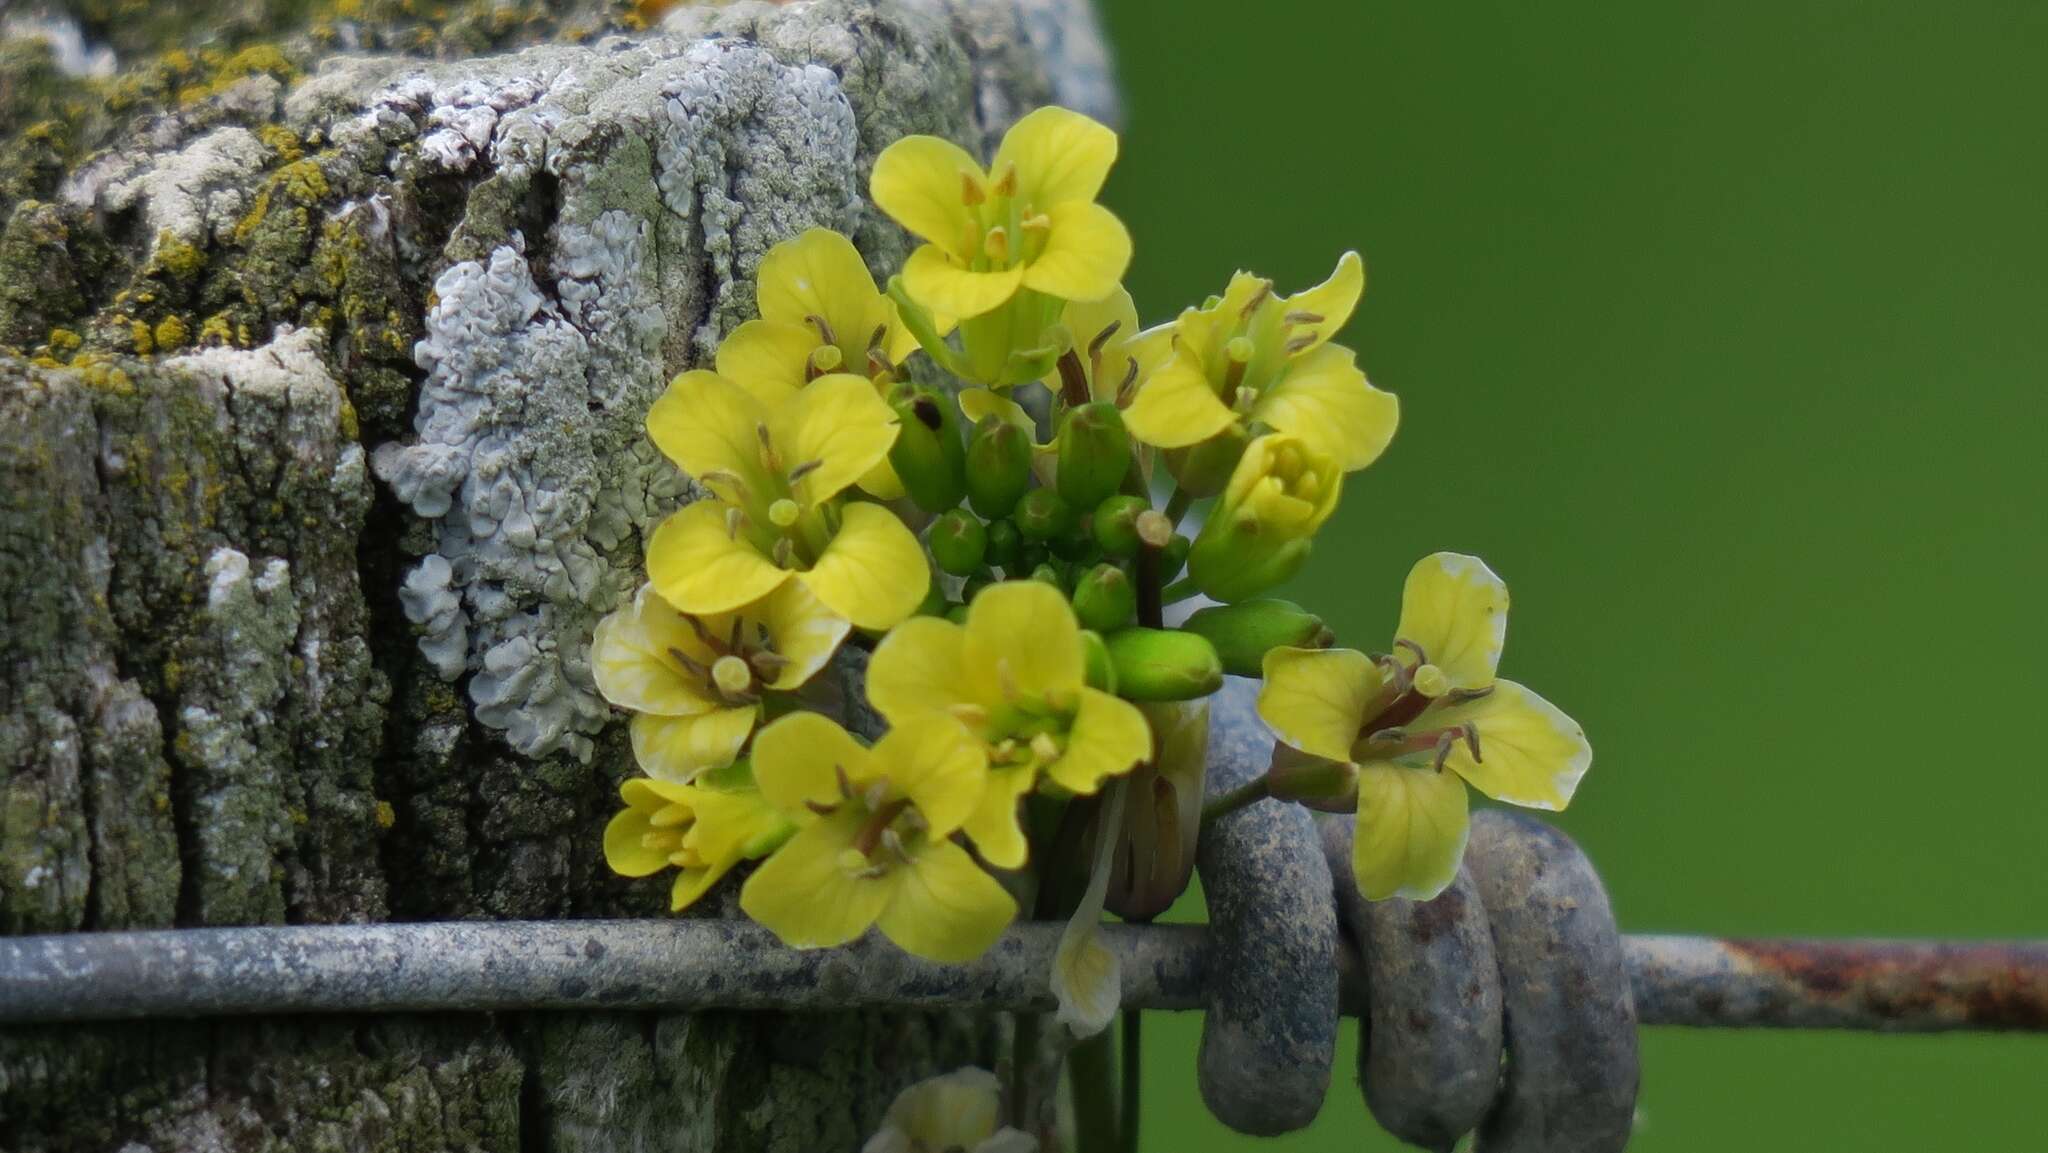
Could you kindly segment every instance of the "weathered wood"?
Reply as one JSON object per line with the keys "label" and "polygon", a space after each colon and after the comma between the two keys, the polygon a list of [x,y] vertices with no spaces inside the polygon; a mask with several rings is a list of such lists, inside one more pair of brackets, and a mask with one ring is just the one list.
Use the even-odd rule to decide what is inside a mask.
{"label": "weathered wood", "polygon": [[[632,592],[643,533],[691,493],[641,436],[641,416],[663,384],[751,311],[753,269],[769,245],[813,224],[846,230],[879,268],[901,258],[905,237],[864,203],[865,175],[881,146],[912,131],[983,145],[1020,112],[1051,99],[1099,107],[1109,84],[1085,4],[1052,0],[824,0],[675,7],[632,2],[189,5],[50,4],[42,25],[79,40],[62,54],[14,34],[0,52],[0,650],[0,933],[438,918],[554,918],[659,913],[663,886],[620,883],[601,867],[598,834],[631,762],[622,730],[591,687],[584,652],[591,623]],[[901,1083],[938,1067],[992,1059],[1001,1019],[873,1013],[787,1018],[609,1013],[552,1017],[65,1026],[0,1031],[0,1149],[852,1148]]]}

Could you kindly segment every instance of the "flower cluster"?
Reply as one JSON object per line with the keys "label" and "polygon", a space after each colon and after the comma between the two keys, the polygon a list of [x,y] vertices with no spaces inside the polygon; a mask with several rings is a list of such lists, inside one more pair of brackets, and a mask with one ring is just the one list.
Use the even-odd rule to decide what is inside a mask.
{"label": "flower cluster", "polygon": [[[1103,916],[1155,917],[1187,887],[1202,823],[1264,797],[1357,816],[1355,882],[1368,897],[1433,897],[1453,879],[1464,850],[1469,785],[1497,801],[1555,810],[1567,804],[1591,757],[1584,734],[1554,705],[1496,672],[1506,626],[1507,588],[1478,558],[1439,552],[1410,572],[1394,642],[1380,655],[1343,648],[1316,614],[1269,594],[1301,570],[1351,475],[1373,464],[1393,439],[1400,408],[1335,340],[1365,288],[1362,261],[1347,252],[1325,283],[1283,296],[1269,280],[1239,272],[1217,297],[1147,330],[1122,282],[1132,254],[1128,232],[1096,199],[1116,156],[1116,136],[1084,115],[1048,107],[1019,120],[987,165],[945,140],[911,136],[884,150],[871,175],[873,203],[923,242],[882,286],[846,237],[814,229],[773,248],[758,266],[758,314],[723,340],[712,368],[683,373],[647,415],[648,434],[700,492],[647,540],[648,586],[596,629],[590,662],[600,691],[627,711],[639,767],[604,838],[607,861],[628,877],[676,869],[672,905],[681,910],[750,859],[739,908],[794,947],[837,946],[876,928],[903,950],[945,962],[974,959],[1019,915],[1070,919],[1052,980],[1076,1033],[1099,1031],[1115,1010],[1115,956],[1093,937]],[[1203,807],[1208,697],[1231,675],[1262,678],[1258,711],[1282,742],[1266,776]],[[844,644],[870,648],[864,693],[887,731],[868,742],[819,679]],[[1189,600],[1197,610],[1169,628],[1169,608]]]}

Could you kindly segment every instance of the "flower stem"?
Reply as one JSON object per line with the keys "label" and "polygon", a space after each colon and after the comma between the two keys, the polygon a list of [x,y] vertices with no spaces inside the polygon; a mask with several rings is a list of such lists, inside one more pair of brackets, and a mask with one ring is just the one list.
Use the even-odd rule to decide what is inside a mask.
{"label": "flower stem", "polygon": [[1068,1079],[1074,1111],[1075,1131],[1078,1153],[1114,1153],[1118,1149],[1117,1138],[1120,1131],[1115,1084],[1116,1074],[1110,1051],[1111,1033],[1105,1030],[1075,1046],[1069,1054]]}
{"label": "flower stem", "polygon": [[1193,494],[1184,489],[1176,488],[1170,497],[1164,511],[1164,515],[1177,528],[1196,499]]}
{"label": "flower stem", "polygon": [[1199,591],[1194,584],[1191,578],[1184,578],[1169,585],[1162,591],[1161,596],[1162,605],[1170,605],[1197,595]]}
{"label": "flower stem", "polygon": [[1136,1009],[1125,1009],[1122,1014],[1120,1080],[1120,1153],[1137,1153],[1141,1120],[1142,1012]]}
{"label": "flower stem", "polygon": [[1269,795],[1267,777],[1263,774],[1250,781],[1234,788],[1206,802],[1202,811],[1202,824],[1205,829],[1214,821]]}

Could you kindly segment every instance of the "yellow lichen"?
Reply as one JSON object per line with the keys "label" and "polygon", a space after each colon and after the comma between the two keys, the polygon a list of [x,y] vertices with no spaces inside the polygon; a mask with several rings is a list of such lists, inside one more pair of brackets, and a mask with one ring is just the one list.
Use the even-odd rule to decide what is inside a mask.
{"label": "yellow lichen", "polygon": [[130,332],[134,352],[139,355],[147,355],[154,351],[154,336],[151,328],[145,321],[135,320],[130,323]]}
{"label": "yellow lichen", "polygon": [[296,134],[280,125],[266,124],[257,129],[258,136],[264,145],[276,154],[280,162],[288,164],[300,160],[303,155],[303,147],[300,140]]}
{"label": "yellow lichen", "polygon": [[374,820],[380,829],[390,829],[396,825],[396,811],[389,801],[379,800],[374,805]]}
{"label": "yellow lichen", "polygon": [[206,256],[198,247],[178,237],[167,229],[159,232],[155,249],[150,262],[149,272],[162,272],[179,279],[187,279],[201,271],[206,264]]}
{"label": "yellow lichen", "polygon": [[157,324],[153,332],[155,344],[159,351],[167,352],[182,347],[185,343],[189,332],[184,321],[174,315],[165,318]]}
{"label": "yellow lichen", "polygon": [[48,347],[53,353],[66,354],[76,351],[82,344],[82,337],[75,331],[60,327],[50,330],[46,342]]}
{"label": "yellow lichen", "polygon": [[212,315],[203,322],[199,334],[199,342],[203,345],[229,346],[235,344],[234,335],[227,314],[223,312]]}

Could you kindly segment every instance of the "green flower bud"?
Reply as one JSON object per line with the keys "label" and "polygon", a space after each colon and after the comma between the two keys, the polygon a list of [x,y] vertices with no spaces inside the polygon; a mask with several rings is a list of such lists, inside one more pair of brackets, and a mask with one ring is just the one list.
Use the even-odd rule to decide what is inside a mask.
{"label": "green flower bud", "polygon": [[1026,573],[1051,559],[1049,551],[1045,544],[1024,539],[1019,551],[1019,573]]}
{"label": "green flower bud", "polygon": [[913,615],[921,616],[943,616],[950,605],[940,581],[932,580],[928,585],[926,596]]}
{"label": "green flower bud", "polygon": [[966,491],[966,456],[955,399],[938,389],[901,382],[891,387],[890,402],[898,417],[899,431],[888,458],[911,500],[927,512],[940,512],[958,505]]}
{"label": "green flower bud", "polygon": [[1121,559],[1135,555],[1141,542],[1136,526],[1137,516],[1151,508],[1149,502],[1141,496],[1123,494],[1109,497],[1098,505],[1092,514],[1091,531],[1094,539],[1106,556]]}
{"label": "green flower bud", "polygon": [[1248,434],[1238,427],[1234,426],[1211,438],[1187,448],[1168,451],[1163,456],[1165,465],[1180,487],[1196,498],[1212,496],[1223,490],[1249,443]]}
{"label": "green flower bud", "polygon": [[1064,592],[1067,587],[1067,572],[1055,561],[1049,560],[1036,566],[1030,574],[1030,579],[1045,583]]}
{"label": "green flower bud", "polygon": [[1081,632],[1085,663],[1085,683],[1090,687],[1113,694],[1117,689],[1114,668],[1106,644],[1101,634],[1084,628]]}
{"label": "green flower bud", "polygon": [[1107,632],[1117,629],[1130,622],[1136,611],[1136,591],[1134,583],[1124,570],[1113,564],[1103,563],[1090,568],[1076,581],[1072,596],[1075,613],[1084,628]]}
{"label": "green flower bud", "polygon": [[1109,401],[1098,401],[1070,409],[1061,420],[1057,458],[1057,487],[1061,496],[1075,508],[1092,508],[1118,491],[1131,466],[1131,443],[1118,408]]}
{"label": "green flower bud", "polygon": [[963,603],[951,605],[945,613],[946,619],[954,624],[965,625],[968,613],[968,606]]}
{"label": "green flower bud", "polygon": [[966,451],[966,491],[971,507],[987,520],[994,520],[1010,515],[1029,485],[1032,448],[1030,436],[1022,429],[990,414],[975,429]]}
{"label": "green flower bud", "polygon": [[1223,674],[1219,656],[1211,643],[1200,635],[1172,630],[1135,627],[1105,637],[1121,696],[1134,701],[1186,700],[1206,696],[1221,687]]}
{"label": "green flower bud", "polygon": [[1181,627],[1208,639],[1216,647],[1226,674],[1251,677],[1260,677],[1265,654],[1274,647],[1327,648],[1335,642],[1335,635],[1316,614],[1285,600],[1269,598],[1205,608],[1193,613]]}
{"label": "green flower bud", "polygon": [[979,592],[993,583],[998,583],[990,573],[985,569],[971,576],[964,582],[961,595],[963,603],[971,603]]}
{"label": "green flower bud", "polygon": [[1174,534],[1162,551],[1160,574],[1162,581],[1170,581],[1179,576],[1186,565],[1191,552],[1192,543],[1188,537],[1182,534]]}
{"label": "green flower bud", "polygon": [[986,525],[986,544],[985,559],[988,564],[1003,568],[1006,574],[1016,575],[1023,544],[1021,536],[1013,522],[1005,519],[992,521]]}
{"label": "green flower bud", "polygon": [[1246,450],[1217,506],[1212,510],[1188,556],[1189,574],[1198,589],[1219,601],[1232,602],[1252,597],[1292,577],[1306,560],[1315,533],[1336,507],[1342,475],[1333,461],[1293,435],[1269,434],[1253,442]]}
{"label": "green flower bud", "polygon": [[987,548],[987,533],[981,521],[967,510],[956,508],[941,515],[932,525],[928,540],[932,555],[942,570],[953,575],[966,576],[982,566]]}
{"label": "green flower bud", "polygon": [[1038,542],[1047,542],[1070,534],[1076,525],[1072,507],[1053,489],[1039,488],[1026,492],[1016,506],[1013,518],[1025,539]]}

